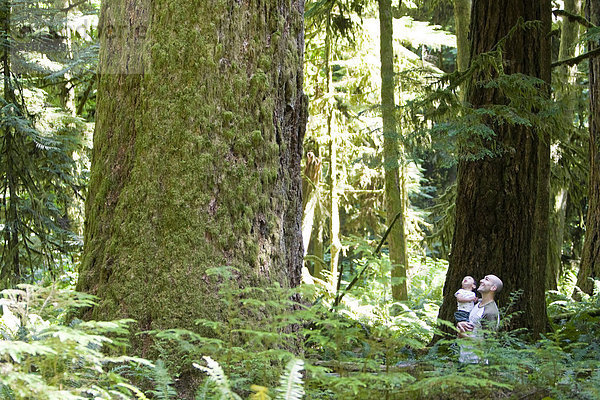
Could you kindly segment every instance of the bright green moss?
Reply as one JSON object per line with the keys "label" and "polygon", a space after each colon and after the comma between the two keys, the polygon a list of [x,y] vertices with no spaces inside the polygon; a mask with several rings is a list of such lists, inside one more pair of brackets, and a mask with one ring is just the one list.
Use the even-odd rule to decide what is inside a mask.
{"label": "bright green moss", "polygon": [[250,96],[255,97],[259,93],[263,92],[267,90],[268,84],[268,78],[266,74],[262,70],[258,69],[252,76],[250,83]]}
{"label": "bright green moss", "polygon": [[235,129],[228,129],[223,132],[224,137],[228,140],[231,140],[235,138],[236,133]]}
{"label": "bright green moss", "polygon": [[269,71],[271,68],[272,62],[272,58],[267,55],[264,54],[260,56],[258,64],[259,68],[265,71]]}
{"label": "bright green moss", "polygon": [[252,139],[252,143],[254,146],[258,146],[262,144],[263,140],[262,132],[260,130],[256,130],[251,133]]}
{"label": "bright green moss", "polygon": [[228,126],[233,120],[234,116],[233,112],[229,111],[225,111],[222,115],[223,126]]}
{"label": "bright green moss", "polygon": [[[120,76],[102,77],[96,152],[101,153],[93,167],[90,189],[95,213],[87,225],[94,228],[93,238],[86,238],[86,260],[82,268],[82,276],[102,299],[95,311],[97,318],[132,317],[139,320],[139,328],[144,330],[177,327],[199,329],[192,322],[197,318],[219,318],[219,296],[205,274],[207,268],[228,264],[240,269],[243,279],[255,279],[257,265],[274,265],[275,250],[260,248],[259,240],[275,248],[280,243],[277,236],[281,223],[270,209],[284,201],[275,189],[280,179],[279,151],[273,123],[276,101],[278,70],[282,67],[287,78],[293,80],[299,56],[285,52],[286,60],[272,58],[280,56],[285,19],[277,17],[276,5],[268,5],[269,13],[250,20],[263,29],[247,26],[246,3],[218,0],[207,2],[176,1],[172,2],[152,2],[152,22],[148,34],[146,76],[123,81]],[[265,221],[268,237],[258,236],[262,229],[253,229],[259,220]],[[265,19],[275,33],[269,38],[263,36]],[[295,96],[295,85],[290,85],[288,96]],[[237,37],[229,32],[243,32],[247,37]],[[112,139],[105,137],[110,126]]]}

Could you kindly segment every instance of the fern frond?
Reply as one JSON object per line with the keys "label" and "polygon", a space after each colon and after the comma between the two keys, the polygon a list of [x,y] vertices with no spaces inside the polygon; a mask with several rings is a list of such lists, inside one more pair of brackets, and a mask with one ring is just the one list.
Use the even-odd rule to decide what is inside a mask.
{"label": "fern frond", "polygon": [[203,359],[207,362],[207,367],[205,367],[196,363],[192,363],[194,367],[208,374],[210,380],[214,382],[219,392],[221,399],[234,400],[241,400],[241,397],[232,391],[230,387],[228,379],[219,363],[208,356],[203,356]]}
{"label": "fern frond", "polygon": [[286,373],[281,376],[280,381],[280,385],[277,389],[277,399],[286,400],[301,400],[304,394],[302,375],[302,372],[304,364],[303,360],[297,359],[293,359],[287,364]]}
{"label": "fern frond", "polygon": [[157,399],[164,400],[168,400],[174,398],[177,394],[175,390],[172,386],[173,382],[163,361],[162,360],[158,360],[153,370],[153,378],[156,385],[156,389],[151,391],[152,395]]}

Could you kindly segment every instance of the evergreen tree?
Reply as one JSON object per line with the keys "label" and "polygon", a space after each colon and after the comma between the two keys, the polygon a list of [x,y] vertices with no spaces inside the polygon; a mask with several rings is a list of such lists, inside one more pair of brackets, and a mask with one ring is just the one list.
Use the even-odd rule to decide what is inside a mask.
{"label": "evergreen tree", "polygon": [[[577,286],[584,292],[589,294],[593,293],[593,282],[589,278],[600,279],[600,125],[600,60],[597,56],[589,59],[589,99],[590,103],[589,126],[590,139],[589,143],[590,165],[588,211],[586,221],[586,228],[585,239],[577,281]],[[600,25],[600,5],[597,1],[589,0],[586,3],[586,16],[590,22],[596,26]],[[590,41],[590,51],[598,49],[600,41],[596,40]],[[597,33],[590,36],[595,37]]]}
{"label": "evergreen tree", "polygon": [[[577,66],[562,65],[557,68],[553,84],[555,100],[561,103],[565,122],[564,126],[558,126],[553,138],[553,144],[556,144],[556,161],[552,164],[551,185],[550,224],[554,228],[550,230],[550,235],[548,259],[548,269],[546,277],[546,290],[557,290],[559,279],[562,273],[562,250],[565,239],[565,233],[567,214],[567,206],[570,202],[569,198],[576,192],[573,187],[578,180],[572,178],[576,169],[569,165],[569,153],[574,146],[578,132],[576,125],[577,98],[581,96],[581,87],[577,85]],[[558,60],[565,60],[575,56],[579,37],[579,23],[567,16],[563,16],[561,26],[561,33]],[[565,0],[564,5],[564,10],[571,15],[579,15],[581,8],[581,0]]]}
{"label": "evergreen tree", "polygon": [[57,32],[56,25],[62,21],[58,16],[61,10],[54,7],[53,2],[14,1],[4,0],[0,3],[0,32],[1,40],[0,59],[2,70],[2,95],[0,106],[0,190],[2,200],[0,204],[0,221],[4,238],[1,244],[0,287],[11,286],[21,281],[39,279],[48,271],[55,275],[61,272],[56,266],[63,258],[77,251],[81,242],[77,234],[77,211],[73,212],[74,199],[82,196],[84,181],[79,165],[73,160],[73,153],[79,152],[80,160],[84,160],[82,152],[83,133],[85,129],[84,122],[55,106],[49,93],[36,87],[41,81],[49,85],[45,80],[50,74],[47,64],[63,68],[62,59],[66,55],[61,45],[61,37],[51,34]]}
{"label": "evergreen tree", "polygon": [[[221,315],[216,288],[207,277],[207,269],[223,266],[236,268],[231,284],[243,286],[274,280],[288,287],[299,284],[302,260],[300,163],[306,118],[306,103],[302,88],[303,34],[303,2],[269,3],[226,1],[190,2],[186,0],[166,2],[122,0],[104,3],[101,10],[98,103],[89,192],[86,202],[85,246],[77,289],[100,296],[99,304],[87,313],[88,318],[132,317],[138,321],[137,329],[195,328],[194,321],[201,318],[219,321]],[[134,343],[135,353],[153,354],[149,341],[142,337]],[[190,383],[182,376],[181,386]]]}
{"label": "evergreen tree", "polygon": [[455,26],[457,42],[457,53],[456,62],[457,70],[464,71],[468,68],[470,54],[469,53],[469,39],[468,37],[470,20],[471,6],[471,0],[454,0],[454,6]]}
{"label": "evergreen tree", "polygon": [[[535,334],[543,331],[547,323],[544,292],[548,229],[548,201],[549,144],[543,127],[507,116],[499,116],[489,112],[490,117],[483,117],[480,129],[494,131],[493,140],[487,139],[488,146],[496,155],[491,157],[465,154],[467,143],[463,143],[463,155],[458,167],[456,217],[449,268],[444,288],[444,300],[439,314],[442,319],[451,320],[457,303],[453,295],[465,275],[472,275],[479,279],[488,274],[495,274],[504,280],[504,290],[498,298],[501,307],[507,305],[510,293],[519,290],[524,290],[516,306],[521,313],[511,320],[513,325],[528,328]],[[547,93],[550,79],[550,54],[548,34],[550,26],[550,2],[546,0],[523,2],[516,0],[473,0],[471,19],[471,67],[475,70],[478,62],[482,69],[473,74],[466,98],[475,110],[486,108],[500,112],[511,106],[527,113],[541,112],[539,105],[519,103],[516,97],[510,97],[517,89],[520,94],[529,86],[532,94]],[[499,62],[493,67],[481,60],[482,55],[495,53]]]}
{"label": "evergreen tree", "polygon": [[407,245],[405,234],[405,221],[406,215],[404,177],[402,173],[399,144],[395,114],[395,92],[396,88],[394,74],[393,29],[393,24],[391,0],[379,0],[380,42],[381,75],[382,79],[381,92],[381,104],[383,124],[386,218],[388,226],[394,224],[388,237],[390,258],[392,265],[392,278],[397,281],[391,284],[394,301],[408,300],[407,275],[408,264]]}

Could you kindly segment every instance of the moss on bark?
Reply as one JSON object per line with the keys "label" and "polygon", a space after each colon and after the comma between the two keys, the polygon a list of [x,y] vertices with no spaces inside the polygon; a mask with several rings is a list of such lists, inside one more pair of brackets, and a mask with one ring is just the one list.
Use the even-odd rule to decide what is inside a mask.
{"label": "moss on bark", "polygon": [[[205,274],[207,268],[228,265],[240,270],[236,284],[246,285],[275,280],[287,286],[298,284],[302,258],[300,172],[301,146],[305,122],[305,102],[302,89],[303,3],[222,0],[153,2],[146,0],[117,0],[103,3],[101,15],[101,44],[97,118],[89,193],[86,205],[85,247],[77,288],[100,296],[99,304],[87,315],[91,318],[131,317],[138,321],[138,329],[191,328],[197,318],[219,319],[218,294]],[[148,350],[140,340],[136,349],[145,356]]]}

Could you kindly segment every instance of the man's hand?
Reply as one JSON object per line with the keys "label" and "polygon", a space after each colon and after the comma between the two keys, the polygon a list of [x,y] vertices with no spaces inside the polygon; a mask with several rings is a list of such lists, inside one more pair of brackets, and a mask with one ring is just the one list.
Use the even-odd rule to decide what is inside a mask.
{"label": "man's hand", "polygon": [[458,335],[460,337],[468,337],[467,333],[473,331],[474,327],[470,322],[465,321],[461,321],[457,323],[457,328],[459,332]]}

